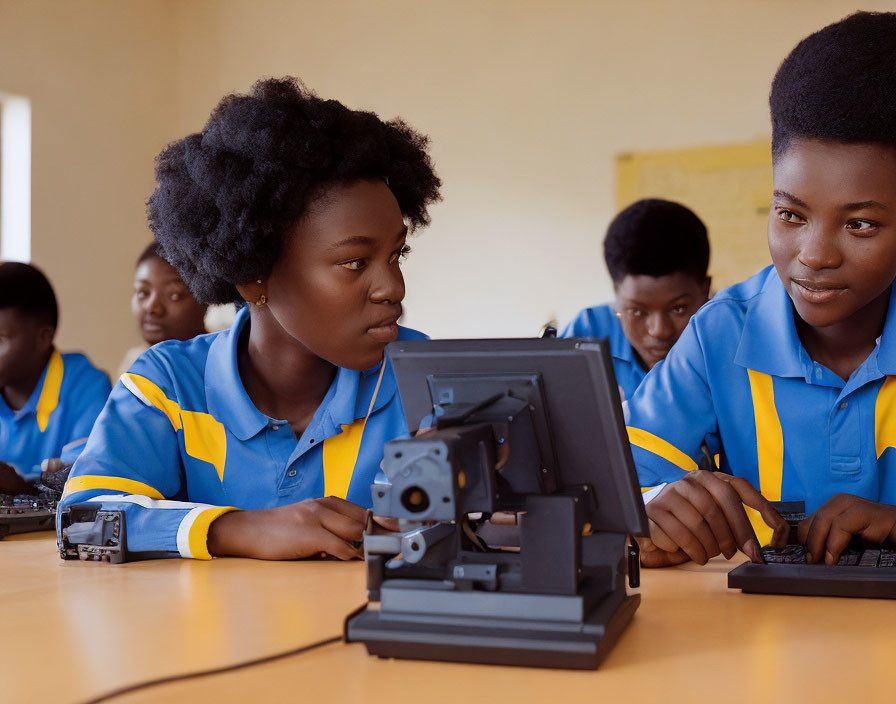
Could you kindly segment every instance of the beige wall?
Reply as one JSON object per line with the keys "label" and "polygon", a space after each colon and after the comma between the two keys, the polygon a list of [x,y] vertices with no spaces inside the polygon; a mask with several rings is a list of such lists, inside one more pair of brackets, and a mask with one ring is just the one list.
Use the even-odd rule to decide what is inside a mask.
{"label": "beige wall", "polygon": [[[35,131],[33,257],[52,275],[63,302],[62,346],[81,347],[110,368],[134,337],[126,306],[133,257],[146,237],[142,204],[151,187],[152,157],[164,142],[200,128],[217,99],[228,90],[245,90],[259,76],[294,74],[322,95],[390,117],[400,115],[431,137],[434,160],[444,183],[444,202],[432,209],[433,225],[412,243],[415,250],[406,266],[408,323],[435,336],[531,335],[551,316],[565,321],[580,307],[609,298],[611,291],[599,244],[614,207],[614,158],[617,152],[748,140],[769,133],[766,103],[770,80],[779,62],[800,37],[854,10],[854,3],[840,0],[708,0],[596,2],[514,0],[431,2],[407,0],[296,2],[281,0],[37,3],[0,1],[0,90],[29,95],[34,99]],[[865,7],[896,10],[895,1],[870,3]]]}
{"label": "beige wall", "polygon": [[170,90],[175,69],[169,48],[167,19],[159,3],[123,2],[116,0],[74,2],[37,0],[11,2],[0,0],[0,90],[30,97],[32,105],[32,261],[46,271],[56,290],[62,315],[58,339],[60,348],[84,350],[97,363],[113,373],[124,350],[138,340],[128,305],[134,258],[150,236],[145,224],[144,201],[152,187],[152,158],[174,127]]}

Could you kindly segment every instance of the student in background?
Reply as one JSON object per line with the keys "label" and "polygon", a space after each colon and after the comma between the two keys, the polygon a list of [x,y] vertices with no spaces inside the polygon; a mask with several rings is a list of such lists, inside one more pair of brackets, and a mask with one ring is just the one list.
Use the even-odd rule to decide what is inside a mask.
{"label": "student in background", "polygon": [[81,449],[110,392],[110,384],[106,374],[95,368],[83,354],[58,352],[53,343],[58,321],[58,309],[54,292],[47,278],[33,265],[4,261],[0,266],[0,493],[25,493],[31,490],[31,483],[39,478],[43,461],[62,458],[59,466],[71,463]]}
{"label": "student in background", "polygon": [[[651,539],[642,541],[641,556],[646,565],[674,564],[689,559],[702,563],[720,553],[730,558],[739,547],[756,562],[761,558],[742,503],[758,510],[773,532],[770,542],[778,548],[787,538],[787,527],[768,500],[805,501],[808,518],[800,525],[799,538],[807,547],[809,562],[833,564],[854,535],[872,543],[896,542],[896,287],[896,92],[888,88],[896,82],[896,13],[857,13],[804,39],[784,61],[775,76],[770,95],[774,188],[767,236],[773,265],[715,296],[695,316],[662,365],[647,377],[630,403],[630,440],[642,486],[657,487],[646,495]],[[722,442],[721,473],[695,470],[700,445],[708,437]]]}
{"label": "student in background", "polygon": [[397,326],[405,291],[401,267],[409,231],[428,223],[427,205],[438,199],[439,182],[426,151],[427,139],[399,120],[384,122],[372,113],[351,110],[334,100],[321,100],[294,78],[260,80],[248,95],[229,95],[220,102],[202,132],[170,144],[157,159],[157,187],[148,204],[151,227],[166,255],[201,303],[243,303],[230,330],[181,342],[168,340],[145,351],[117,385],[68,481],[62,506],[89,501],[126,514],[128,551],[207,559],[216,554],[289,560],[326,553],[344,559],[361,556],[351,542],[360,540],[385,442],[407,432],[394,374],[383,353],[387,343],[423,335]]}
{"label": "student in background", "polygon": [[615,303],[585,308],[563,331],[561,337],[608,337],[617,382],[627,399],[631,398],[648,371],[666,356],[692,316],[708,298],[711,282],[708,276],[709,246],[706,227],[692,211],[680,204],[660,199],[645,199],[633,203],[618,214],[610,224],[604,242],[604,256],[614,287]]}
{"label": "student in background", "polygon": [[131,309],[138,322],[138,330],[146,344],[129,349],[119,368],[120,377],[149,346],[167,340],[186,340],[207,332],[204,320],[208,306],[198,303],[178,273],[160,254],[157,243],[153,242],[144,249],[137,261],[134,278],[134,289],[131,300]]}

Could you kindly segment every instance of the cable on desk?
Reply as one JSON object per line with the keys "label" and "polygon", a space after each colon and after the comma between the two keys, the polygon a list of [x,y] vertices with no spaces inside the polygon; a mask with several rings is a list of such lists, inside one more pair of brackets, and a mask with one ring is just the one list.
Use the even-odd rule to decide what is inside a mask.
{"label": "cable on desk", "polygon": [[343,636],[335,636],[290,650],[230,665],[204,670],[159,678],[126,686],[85,701],[81,704],[98,704],[126,694],[164,684],[231,672],[250,667],[275,661],[297,655],[331,644],[343,641]]}

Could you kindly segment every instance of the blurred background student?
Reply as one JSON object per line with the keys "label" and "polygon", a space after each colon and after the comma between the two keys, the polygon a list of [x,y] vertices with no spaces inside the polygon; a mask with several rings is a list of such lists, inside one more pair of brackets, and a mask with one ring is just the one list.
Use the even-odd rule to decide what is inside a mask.
{"label": "blurred background student", "polygon": [[133,293],[131,299],[131,309],[137,320],[138,331],[143,339],[144,344],[133,347],[127,351],[118,369],[118,376],[124,373],[144,350],[155,344],[167,340],[186,340],[207,332],[205,321],[208,306],[198,303],[176,270],[160,255],[154,241],[144,249],[137,261],[134,277]]}

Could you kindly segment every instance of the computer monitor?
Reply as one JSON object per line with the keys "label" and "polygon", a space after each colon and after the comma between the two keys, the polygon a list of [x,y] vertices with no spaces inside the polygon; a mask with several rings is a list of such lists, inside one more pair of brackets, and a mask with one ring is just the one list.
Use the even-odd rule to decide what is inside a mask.
{"label": "computer monitor", "polygon": [[647,535],[647,521],[622,414],[620,400],[606,341],[595,339],[529,339],[400,341],[388,346],[409,428],[416,429],[443,405],[477,404],[497,393],[507,392],[530,403],[541,457],[540,464],[556,481],[556,488],[589,485],[597,498],[598,513],[592,524],[594,530]]}

